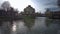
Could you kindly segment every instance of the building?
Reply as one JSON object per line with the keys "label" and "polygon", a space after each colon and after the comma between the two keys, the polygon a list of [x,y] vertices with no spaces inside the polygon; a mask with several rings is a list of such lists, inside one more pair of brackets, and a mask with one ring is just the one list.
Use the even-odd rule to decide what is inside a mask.
{"label": "building", "polygon": [[59,8],[60,6],[60,0],[57,1]]}
{"label": "building", "polygon": [[5,11],[4,9],[0,9],[0,21],[1,19],[4,20],[8,20],[17,18],[18,15],[18,11],[14,11],[14,8],[10,7],[12,9]]}
{"label": "building", "polygon": [[51,18],[52,16],[52,11],[49,9],[47,9],[45,13],[45,16]]}
{"label": "building", "polygon": [[54,19],[59,19],[60,17],[60,9],[59,11],[60,8],[49,8],[49,11],[45,11],[47,12],[45,13],[47,17]]}
{"label": "building", "polygon": [[7,11],[7,16],[8,16],[14,19],[14,17],[15,19],[17,15],[18,17],[18,11],[15,11],[14,8],[10,7],[10,10]]}
{"label": "building", "polygon": [[[56,19],[60,19],[60,0],[57,0],[57,3],[58,7],[53,8],[49,8],[49,10],[47,10],[46,14],[47,14],[49,18]],[[49,15],[49,13],[50,13],[50,14]]]}
{"label": "building", "polygon": [[31,8],[31,5],[28,5],[24,10],[24,14],[27,15],[34,15],[35,14],[35,10],[32,6]]}
{"label": "building", "polygon": [[5,16],[6,16],[6,11],[2,9],[0,9],[0,17]]}

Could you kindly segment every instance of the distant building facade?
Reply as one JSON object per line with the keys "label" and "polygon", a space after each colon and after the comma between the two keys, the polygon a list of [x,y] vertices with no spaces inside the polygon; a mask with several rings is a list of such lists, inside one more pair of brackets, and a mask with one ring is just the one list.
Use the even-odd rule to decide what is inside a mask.
{"label": "distant building facade", "polygon": [[0,9],[0,18],[2,16],[6,16],[6,11],[2,9]]}
{"label": "distant building facade", "polygon": [[7,11],[7,15],[10,16],[14,17],[17,16],[18,12],[13,9],[15,8],[10,7],[10,10]]}
{"label": "distant building facade", "polygon": [[53,19],[60,19],[60,10],[58,10],[57,8],[54,10],[50,10],[52,9],[47,10],[45,14],[47,15],[45,16]]}
{"label": "distant building facade", "polygon": [[24,14],[27,15],[34,15],[35,14],[35,10],[32,6],[31,8],[31,5],[27,5],[29,6],[24,9]]}
{"label": "distant building facade", "polygon": [[18,12],[13,10],[15,9],[11,7],[10,8],[12,9],[5,11],[4,9],[0,9],[0,17],[5,17],[3,18],[7,17],[14,18],[17,16],[18,16]]}
{"label": "distant building facade", "polygon": [[58,2],[58,6],[60,7],[60,0],[56,1]]}

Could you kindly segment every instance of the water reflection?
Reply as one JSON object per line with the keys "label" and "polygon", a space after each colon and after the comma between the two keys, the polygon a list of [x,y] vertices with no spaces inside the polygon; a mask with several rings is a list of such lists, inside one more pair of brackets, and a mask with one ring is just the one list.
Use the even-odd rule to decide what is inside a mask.
{"label": "water reflection", "polygon": [[30,31],[35,22],[35,18],[32,16],[24,16],[24,24]]}
{"label": "water reflection", "polygon": [[31,18],[29,19],[24,19],[24,24],[30,31],[32,27],[35,23],[35,19]]}
{"label": "water reflection", "polygon": [[[38,17],[34,19],[32,19],[28,20],[30,19],[19,20],[13,21],[13,25],[10,24],[10,21],[5,21],[7,22],[3,21],[2,24],[2,26],[0,26],[0,34],[60,34],[60,20],[56,19],[49,19],[45,17]],[[47,28],[47,26],[48,26],[48,27]]]}
{"label": "water reflection", "polygon": [[15,32],[16,30],[16,23],[14,22],[12,27],[12,31]]}
{"label": "water reflection", "polygon": [[48,34],[60,34],[60,20],[58,19],[47,19],[46,23],[48,27],[45,33]]}
{"label": "water reflection", "polygon": [[0,19],[0,26],[2,26],[2,21]]}
{"label": "water reflection", "polygon": [[[2,21],[2,23],[0,27],[0,33],[3,34],[11,34],[11,27],[13,26],[11,26],[9,21]],[[1,23],[1,22],[0,21],[0,23]]]}
{"label": "water reflection", "polygon": [[[56,19],[49,19],[45,17],[37,17],[37,18],[29,20],[30,19],[16,21],[17,27],[16,25],[17,30],[16,28],[17,32],[16,30],[17,34],[59,34],[60,32],[60,20]],[[47,26],[48,26],[48,27],[47,28]]]}
{"label": "water reflection", "polygon": [[50,19],[46,17],[45,21],[46,25],[47,26],[49,26],[52,22],[53,24],[53,19]]}
{"label": "water reflection", "polygon": [[52,19],[46,18],[45,22],[48,27],[52,24],[60,24],[60,19]]}

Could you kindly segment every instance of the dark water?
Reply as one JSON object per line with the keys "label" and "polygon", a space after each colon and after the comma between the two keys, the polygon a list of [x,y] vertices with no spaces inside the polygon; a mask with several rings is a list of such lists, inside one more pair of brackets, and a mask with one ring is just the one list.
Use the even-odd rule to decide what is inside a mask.
{"label": "dark water", "polygon": [[12,28],[9,21],[5,22],[4,21],[1,27],[0,25],[0,34],[60,34],[60,20],[56,19],[49,19],[45,17],[38,17],[33,20],[34,21],[29,22],[29,18],[27,21],[22,20],[18,20],[14,21],[13,22]]}

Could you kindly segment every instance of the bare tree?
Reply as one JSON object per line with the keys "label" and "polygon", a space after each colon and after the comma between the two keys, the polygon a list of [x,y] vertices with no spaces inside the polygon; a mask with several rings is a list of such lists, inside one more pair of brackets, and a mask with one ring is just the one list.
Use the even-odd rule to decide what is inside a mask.
{"label": "bare tree", "polygon": [[10,7],[10,3],[8,1],[4,1],[6,2],[3,2],[1,6],[4,10],[8,10]]}

